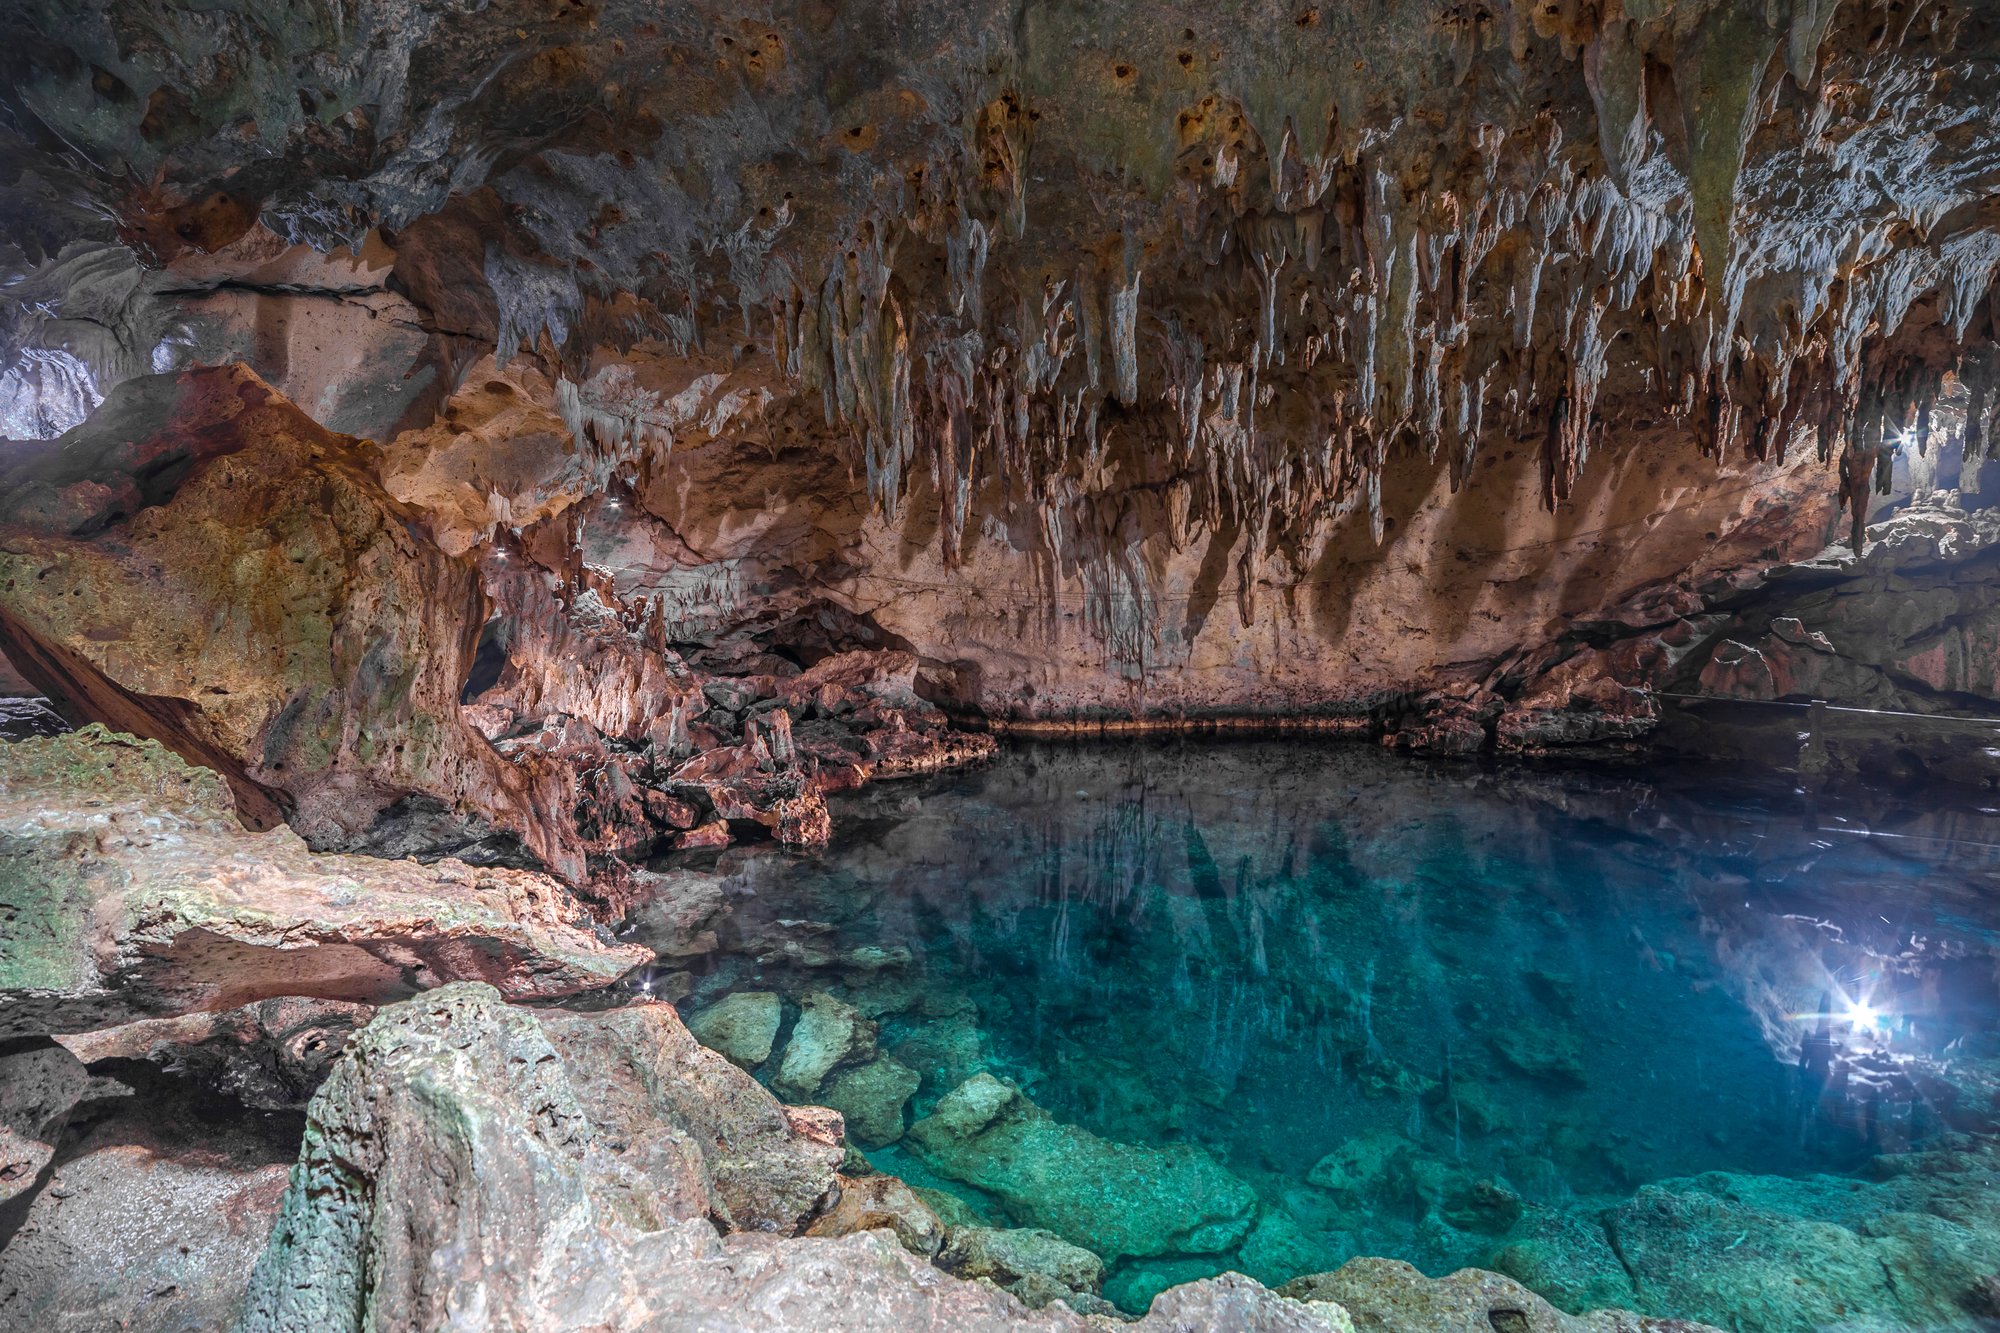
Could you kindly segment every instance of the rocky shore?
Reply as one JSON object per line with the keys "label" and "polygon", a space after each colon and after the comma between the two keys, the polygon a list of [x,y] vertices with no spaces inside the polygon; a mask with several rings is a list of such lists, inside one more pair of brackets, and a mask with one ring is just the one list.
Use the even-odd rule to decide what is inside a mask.
{"label": "rocky shore", "polygon": [[[1102,1257],[1040,1228],[986,1224],[868,1167],[848,1144],[902,1136],[908,1068],[865,1051],[866,1022],[829,996],[790,1026],[774,1079],[799,1104],[785,1105],[738,1067],[771,1060],[776,998],[745,995],[703,1011],[692,1033],[669,1003],[641,998],[595,1011],[524,1005],[603,985],[650,954],[597,932],[559,882],[527,873],[310,853],[288,832],[242,831],[220,780],[147,743],[95,729],[0,746],[0,903],[41,932],[13,932],[0,971],[11,1035],[0,1055],[7,1243],[0,1253],[0,1324],[49,1329],[669,1329],[1082,1328],[1125,1318],[1098,1294]],[[1522,1327],[1633,1330],[1687,1327],[1617,1313],[1570,1318],[1507,1278],[1471,1274],[1435,1283],[1402,1266],[1350,1267],[1283,1295],[1235,1275],[1162,1291],[1138,1328],[1312,1330]],[[1159,1178],[1145,1152],[1065,1130],[992,1078],[973,1079],[908,1133],[941,1168],[994,1183],[1001,1136],[1068,1138],[1058,1178],[1159,1191],[1157,1216],[1207,1191],[1195,1230],[1243,1231],[1248,1194],[1195,1152]],[[1142,1210],[1095,1238],[1107,1253],[1155,1252],[1179,1227]],[[1016,1200],[1023,1216],[1072,1227],[1065,1205],[1025,1185]]]}

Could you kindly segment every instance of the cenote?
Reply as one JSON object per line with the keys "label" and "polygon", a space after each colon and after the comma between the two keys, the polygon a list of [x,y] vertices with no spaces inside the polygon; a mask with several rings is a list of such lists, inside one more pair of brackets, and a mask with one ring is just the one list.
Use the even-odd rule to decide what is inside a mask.
{"label": "cenote", "polygon": [[[1236,1269],[1273,1286],[1366,1255],[1404,1260],[1435,1276],[1473,1265],[1509,1273],[1565,1310],[1619,1307],[1740,1329],[1895,1328],[1965,1318],[1967,1282],[2000,1263],[1985,1153],[2000,1073],[1995,962],[2000,812],[1968,798],[1799,790],[1792,781],[1659,766],[1635,775],[1420,762],[1349,743],[1246,742],[1012,746],[986,768],[846,796],[832,846],[811,856],[762,845],[660,861],[656,885],[624,930],[663,955],[631,984],[674,997],[693,1028],[791,1101],[834,1105],[871,1167],[903,1178],[954,1224],[1045,1228],[1105,1261],[1104,1296],[1133,1313],[1169,1285]],[[1865,1252],[1854,1237],[1902,1239]]]}

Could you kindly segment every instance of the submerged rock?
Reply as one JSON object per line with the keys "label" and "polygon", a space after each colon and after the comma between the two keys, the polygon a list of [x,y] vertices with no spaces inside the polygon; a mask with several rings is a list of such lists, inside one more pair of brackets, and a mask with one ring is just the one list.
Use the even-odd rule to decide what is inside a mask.
{"label": "submerged rock", "polygon": [[688,1020],[689,1031],[704,1045],[716,1051],[745,1069],[754,1069],[770,1057],[782,1019],[781,998],[774,992],[737,992],[725,997]]}
{"label": "submerged rock", "polygon": [[564,885],[541,874],[445,860],[434,865],[312,853],[290,829],[245,832],[217,775],[188,765],[163,747],[93,726],[65,735],[0,745],[0,900],[16,923],[0,966],[0,1033],[80,1031],[144,1017],[233,1008],[268,997],[290,995],[369,1003],[399,998],[422,986],[463,979],[486,980],[512,998],[554,997],[606,984],[651,956],[646,948],[614,943]]}
{"label": "submerged rock", "polygon": [[1525,1241],[1526,1258],[1505,1255],[1525,1274],[1610,1285],[1621,1269],[1630,1276],[1638,1306],[1761,1333],[1861,1324],[1871,1327],[1972,1329],[1981,1308],[1983,1283],[2000,1269],[2000,1205],[1992,1198],[1993,1160],[1989,1154],[1934,1151],[1902,1159],[1912,1170],[1883,1182],[1715,1174],[1646,1187],[1602,1217],[1603,1231],[1615,1247],[1592,1245],[1587,1230]]}
{"label": "submerged rock", "polygon": [[801,1003],[802,1012],[785,1047],[782,1063],[773,1081],[774,1089],[789,1100],[805,1100],[818,1093],[828,1074],[841,1065],[866,1058],[875,1052],[875,1025],[847,1003],[822,992],[806,996]]}
{"label": "submerged rock", "polygon": [[1383,1333],[1713,1333],[1704,1326],[1676,1319],[1656,1319],[1614,1310],[1575,1316],[1563,1313],[1511,1278],[1470,1268],[1438,1279],[1427,1278],[1411,1264],[1385,1259],[1359,1257],[1332,1272],[1299,1278],[1279,1288],[1282,1294],[1301,1300],[1333,1301],[1350,1314],[1356,1327]]}
{"label": "submerged rock", "polygon": [[905,1139],[910,1148],[930,1169],[992,1193],[1021,1221],[1053,1231],[1107,1259],[1175,1253],[1216,1253],[1234,1248],[1249,1230],[1257,1199],[1249,1186],[1194,1147],[1151,1148],[1114,1142],[1054,1120],[1011,1086],[985,1073],[966,1081],[938,1102],[931,1115],[913,1124]]}
{"label": "submerged rock", "polygon": [[822,1100],[845,1117],[850,1134],[865,1147],[882,1147],[901,1138],[905,1132],[904,1107],[920,1085],[919,1076],[901,1063],[884,1055],[834,1076],[821,1093]]}

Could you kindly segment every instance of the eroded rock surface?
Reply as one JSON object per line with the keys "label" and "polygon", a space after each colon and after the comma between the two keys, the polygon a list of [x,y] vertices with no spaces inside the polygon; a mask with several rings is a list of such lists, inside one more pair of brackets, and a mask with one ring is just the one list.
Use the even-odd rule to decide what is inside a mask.
{"label": "eroded rock surface", "polygon": [[550,997],[606,984],[649,957],[649,951],[612,942],[565,886],[543,875],[446,861],[431,865],[312,853],[289,828],[251,834],[239,824],[227,790],[214,772],[190,766],[161,746],[92,727],[76,733],[0,746],[0,890],[12,921],[0,959],[0,1022],[7,1032],[82,1031],[134,1018],[228,1009],[267,997],[300,995],[362,1003],[398,998],[421,986],[474,978],[491,981],[513,997]]}

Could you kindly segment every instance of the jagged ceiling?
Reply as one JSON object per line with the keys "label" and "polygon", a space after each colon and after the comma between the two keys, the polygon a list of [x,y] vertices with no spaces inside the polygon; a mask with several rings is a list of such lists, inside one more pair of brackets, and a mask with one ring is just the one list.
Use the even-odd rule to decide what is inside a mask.
{"label": "jagged ceiling", "polygon": [[1401,0],[1387,4],[791,0],[730,6],[626,0],[304,0],[297,4],[12,0],[0,22],[0,171],[7,221],[9,389],[59,429],[119,378],[200,358],[157,266],[263,225],[294,242],[359,249],[373,228],[396,249],[395,285],[421,309],[444,384],[485,352],[540,361],[574,430],[633,467],[673,414],[620,357],[691,360],[762,375],[778,431],[826,434],[856,464],[878,506],[932,505],[947,560],[978,521],[1000,521],[1066,568],[1126,531],[1248,530],[1253,558],[1299,554],[1330,517],[1368,511],[1380,535],[1383,460],[1414,449],[1466,476],[1482,441],[1532,439],[1542,448],[1546,503],[1560,505],[1588,452],[1669,423],[1722,450],[1773,458],[1807,437],[1838,464],[1856,516],[1899,442],[1923,438],[1940,395],[1976,447],[2000,306],[2000,13],[1972,0]]}

